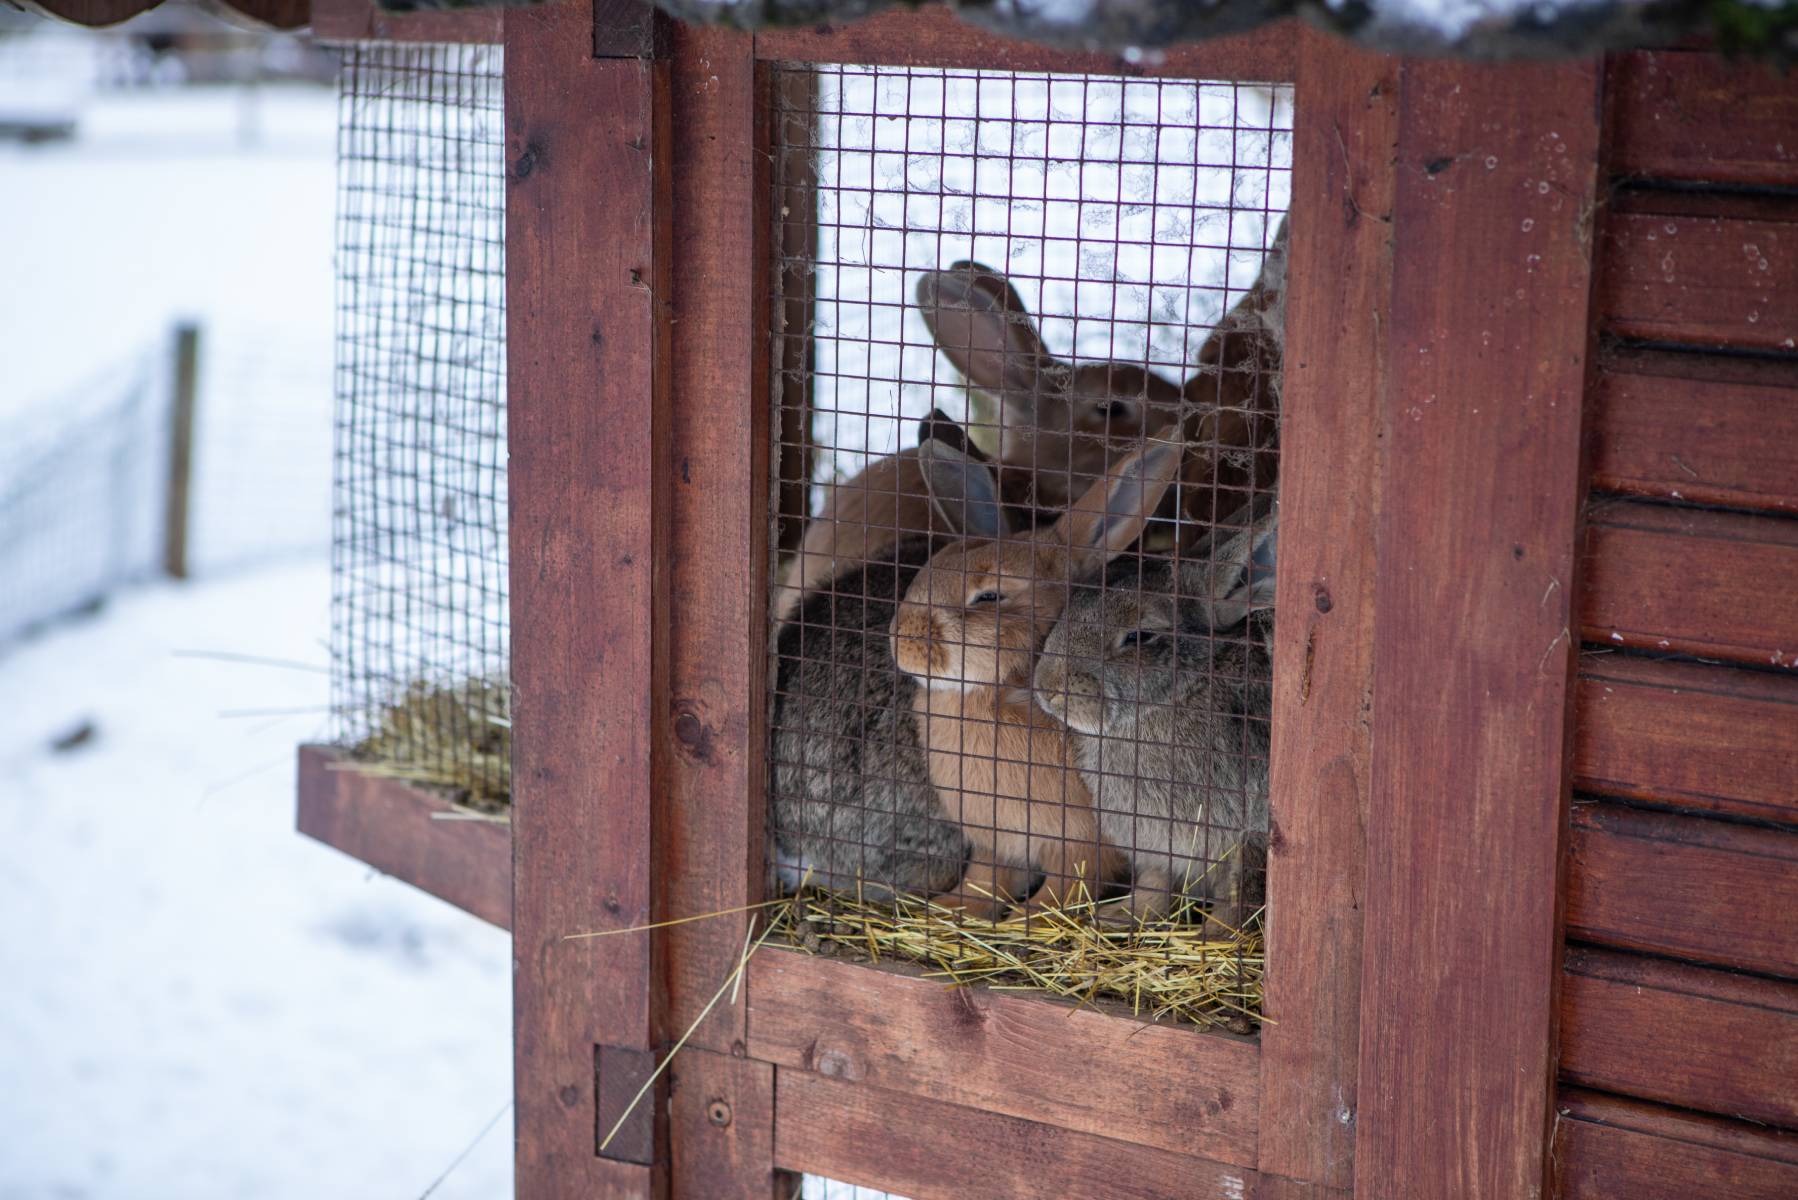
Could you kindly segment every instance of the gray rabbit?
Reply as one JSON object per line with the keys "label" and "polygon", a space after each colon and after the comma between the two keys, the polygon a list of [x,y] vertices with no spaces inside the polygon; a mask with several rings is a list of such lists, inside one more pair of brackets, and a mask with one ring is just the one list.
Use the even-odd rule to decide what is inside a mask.
{"label": "gray rabbit", "polygon": [[920,743],[911,697],[916,683],[894,666],[887,633],[901,595],[943,540],[915,534],[886,547],[875,560],[840,574],[825,588],[808,594],[797,614],[779,629],[777,681],[773,718],[769,836],[778,883],[792,891],[809,874],[814,886],[885,897],[896,891],[928,896],[957,886],[969,849],[961,830],[941,810]]}
{"label": "gray rabbit", "polygon": [[1130,858],[1134,882],[1129,910],[1142,918],[1165,915],[1180,891],[1209,905],[1208,929],[1238,930],[1255,901],[1268,824],[1268,758],[1272,692],[1271,637],[1277,519],[1265,499],[1224,521],[1196,551],[1179,560],[1130,557],[1114,563],[1102,578],[1075,585],[1068,607],[1046,643],[1032,681],[1038,704],[1073,730],[1077,760],[1096,801],[1102,835]]}

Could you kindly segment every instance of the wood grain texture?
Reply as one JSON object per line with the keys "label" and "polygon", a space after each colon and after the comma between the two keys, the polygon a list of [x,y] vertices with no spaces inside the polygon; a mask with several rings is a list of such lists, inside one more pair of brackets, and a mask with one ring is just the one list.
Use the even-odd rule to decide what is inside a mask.
{"label": "wood grain texture", "polygon": [[512,915],[512,850],[509,824],[479,820],[438,819],[440,814],[455,814],[450,801],[399,781],[359,772],[336,749],[319,746],[302,746],[299,751],[297,825],[298,831],[501,928],[510,928]]}
{"label": "wood grain texture", "polygon": [[1798,985],[1648,958],[1585,948],[1569,949],[1562,999],[1562,1075],[1568,1082],[1705,1112],[1741,1117],[1792,1129],[1798,1122]]}
{"label": "wood grain texture", "polygon": [[1387,365],[1383,331],[1390,327],[1392,156],[1397,136],[1397,61],[1349,50],[1319,31],[1305,31],[1300,38],[1288,326],[1281,404],[1281,539],[1271,781],[1272,817],[1267,928],[1269,963],[1262,1034],[1260,1168],[1269,1187],[1273,1177],[1344,1188],[1353,1182],[1361,928],[1371,748],[1369,722],[1373,672],[1374,550],[1380,479],[1380,429]]}
{"label": "wood grain texture", "polygon": [[1540,1195],[1548,1182],[1561,856],[1569,783],[1569,689],[1576,654],[1571,624],[1582,488],[1580,411],[1588,357],[1589,227],[1598,173],[1598,75],[1594,63],[1484,67],[1406,61],[1401,79],[1386,462],[1382,484],[1376,598],[1374,733],[1362,993],[1356,1180],[1357,1195],[1490,1198]]}
{"label": "wood grain texture", "polygon": [[[1753,382],[1722,379],[1619,371],[1606,366],[1589,397],[1594,488],[1645,497],[1798,514],[1798,362],[1782,382]],[[1709,356],[1679,356],[1708,364]]]}
{"label": "wood grain texture", "polygon": [[378,41],[463,44],[499,44],[503,39],[503,10],[488,8],[433,10],[398,13],[384,11],[372,0],[310,0],[313,37],[325,42]]}
{"label": "wood grain texture", "polygon": [[1691,1200],[1695,1196],[1727,1196],[1734,1200],[1787,1200],[1798,1193],[1798,1136],[1745,1123],[1694,1114],[1578,1088],[1568,1088],[1561,1092],[1556,1140],[1561,1200]]}
{"label": "wood grain texture", "polygon": [[[919,1200],[1039,1200],[1046,1195],[1133,1200],[1187,1200],[1197,1197],[1255,1200],[1259,1193],[1252,1170],[927,1098],[783,1067],[776,1070],[775,1158],[781,1167],[884,1190]],[[1081,1075],[1069,1072],[1066,1080],[1077,1083]]]}
{"label": "wood grain texture", "polygon": [[1278,82],[1293,80],[1299,27],[1297,21],[1279,22],[1245,34],[1208,39],[1201,43],[1169,47],[1158,61],[1130,62],[1118,55],[1098,52],[1063,51],[986,32],[957,18],[949,7],[930,5],[921,8],[889,11],[853,23],[764,31],[756,35],[756,57],[773,61],[1094,73],[1119,76],[1152,76],[1222,80]]}
{"label": "wood grain texture", "polygon": [[599,1158],[594,1086],[596,1046],[645,1050],[660,1040],[651,937],[640,935],[568,941],[567,935],[641,925],[654,919],[651,891],[652,782],[667,713],[665,633],[668,412],[664,360],[666,245],[666,66],[628,59],[594,60],[589,6],[564,3],[506,13],[506,122],[511,592],[514,684],[516,1187],[520,1198],[636,1194],[652,1187],[650,1169]]}
{"label": "wood grain texture", "polygon": [[1257,1049],[1251,1041],[1139,1021],[985,989],[956,989],[936,980],[766,948],[754,959],[749,972],[749,1053],[784,1068],[939,1100],[1153,1147],[1253,1167],[1259,1102]]}
{"label": "wood grain texture", "polygon": [[774,1167],[774,1068],[767,1063],[708,1051],[688,1043],[670,1064],[672,1179],[671,1196],[713,1200],[792,1200],[797,1190]]}
{"label": "wood grain texture", "polygon": [[26,6],[65,21],[89,27],[103,27],[119,23],[155,7],[162,0],[22,0]]}
{"label": "wood grain texture", "polygon": [[[673,381],[671,517],[670,682],[665,797],[668,830],[656,853],[668,919],[734,909],[759,899],[763,868],[765,649],[767,547],[766,240],[756,214],[764,211],[765,156],[757,155],[757,89],[749,36],[680,24],[673,29]],[[749,913],[676,926],[667,936],[671,1028],[685,1031],[739,960]],[[693,1036],[693,1044],[726,1053],[744,1037],[744,1007],[720,1005]]]}
{"label": "wood grain texture", "polygon": [[1586,641],[1609,646],[1689,654],[1767,667],[1798,669],[1798,604],[1793,604],[1791,580],[1798,579],[1798,522],[1778,518],[1677,508],[1634,502],[1595,504],[1587,520],[1583,563],[1585,584],[1580,611],[1581,634]]}
{"label": "wood grain texture", "polygon": [[1798,221],[1638,210],[1615,213],[1608,219],[1597,298],[1603,329],[1614,336],[1652,341],[1736,349],[1791,350],[1798,341],[1798,306],[1790,302],[1798,290]]}
{"label": "wood grain texture", "polygon": [[1798,751],[1794,747],[1794,731],[1798,729],[1798,677],[1691,663],[1676,663],[1616,654],[1595,654],[1583,658],[1576,704],[1575,786],[1582,791],[1740,817],[1798,824]]}
{"label": "wood grain texture", "polygon": [[1659,180],[1762,186],[1798,186],[1798,79],[1767,66],[1710,52],[1641,51],[1612,54],[1607,61],[1607,102],[1610,110],[1611,168],[1616,175]]}
{"label": "wood grain texture", "polygon": [[1606,804],[1581,804],[1574,809],[1567,884],[1568,935],[1610,946],[1648,951],[1789,977],[1798,977],[1798,833]]}

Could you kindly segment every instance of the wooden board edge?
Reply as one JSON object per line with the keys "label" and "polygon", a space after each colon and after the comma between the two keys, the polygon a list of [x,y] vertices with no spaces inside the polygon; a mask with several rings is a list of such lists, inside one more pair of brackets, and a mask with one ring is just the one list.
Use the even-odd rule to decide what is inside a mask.
{"label": "wooden board edge", "polygon": [[992,33],[961,20],[950,6],[934,5],[882,12],[852,23],[763,31],[756,35],[756,57],[770,61],[943,68],[1073,72],[1130,77],[1186,78],[1257,83],[1291,82],[1295,77],[1298,21],[1282,20],[1243,34],[1222,36],[1129,59],[1119,54],[1053,48]]}
{"label": "wooden board edge", "polygon": [[1132,1198],[1245,1197],[1257,1195],[1257,1174],[1249,1169],[947,1103],[933,1099],[776,1067],[775,1164],[781,1168],[889,1191],[916,1200],[963,1200],[972,1194],[990,1200],[1035,1200],[1048,1192],[1075,1196],[1117,1195],[1120,1182],[1128,1179]]}
{"label": "wooden board edge", "polygon": [[512,851],[508,822],[462,819],[448,799],[397,780],[360,769],[340,751],[327,746],[303,745],[298,749],[297,831],[502,929],[511,928]]}
{"label": "wooden board edge", "polygon": [[375,41],[499,46],[503,42],[504,10],[488,8],[450,9],[399,13],[383,11],[371,0],[311,0],[311,29],[316,40],[339,43]]}

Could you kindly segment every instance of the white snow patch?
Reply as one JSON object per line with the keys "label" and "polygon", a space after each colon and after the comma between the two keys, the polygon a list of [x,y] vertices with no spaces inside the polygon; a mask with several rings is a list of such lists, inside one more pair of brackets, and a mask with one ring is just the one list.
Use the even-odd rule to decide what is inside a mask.
{"label": "white snow patch", "polygon": [[[510,1098],[509,937],[293,832],[293,746],[323,727],[329,574],[322,559],[219,582],[151,587],[123,594],[99,618],[68,624],[0,659],[0,909],[11,917],[0,947],[0,1129],[0,1197],[241,1197],[418,1196]],[[434,1194],[439,1200],[510,1195],[510,1124],[504,1119]],[[309,664],[314,670],[185,657],[181,651],[233,652]],[[87,721],[96,731],[86,744],[58,754],[49,743]]]}

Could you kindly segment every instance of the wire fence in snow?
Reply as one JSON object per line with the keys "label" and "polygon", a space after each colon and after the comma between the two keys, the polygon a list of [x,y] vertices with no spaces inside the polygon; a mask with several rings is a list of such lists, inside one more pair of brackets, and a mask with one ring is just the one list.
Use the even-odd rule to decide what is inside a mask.
{"label": "wire fence in snow", "polygon": [[[175,336],[107,366],[65,394],[22,405],[0,423],[0,649],[58,618],[96,606],[117,588],[155,576],[165,567],[175,401]],[[237,329],[229,340],[201,331],[185,532],[187,569],[194,574],[213,574],[296,553],[321,551],[329,544],[330,404],[329,363],[290,346],[277,330],[259,334]]]}

